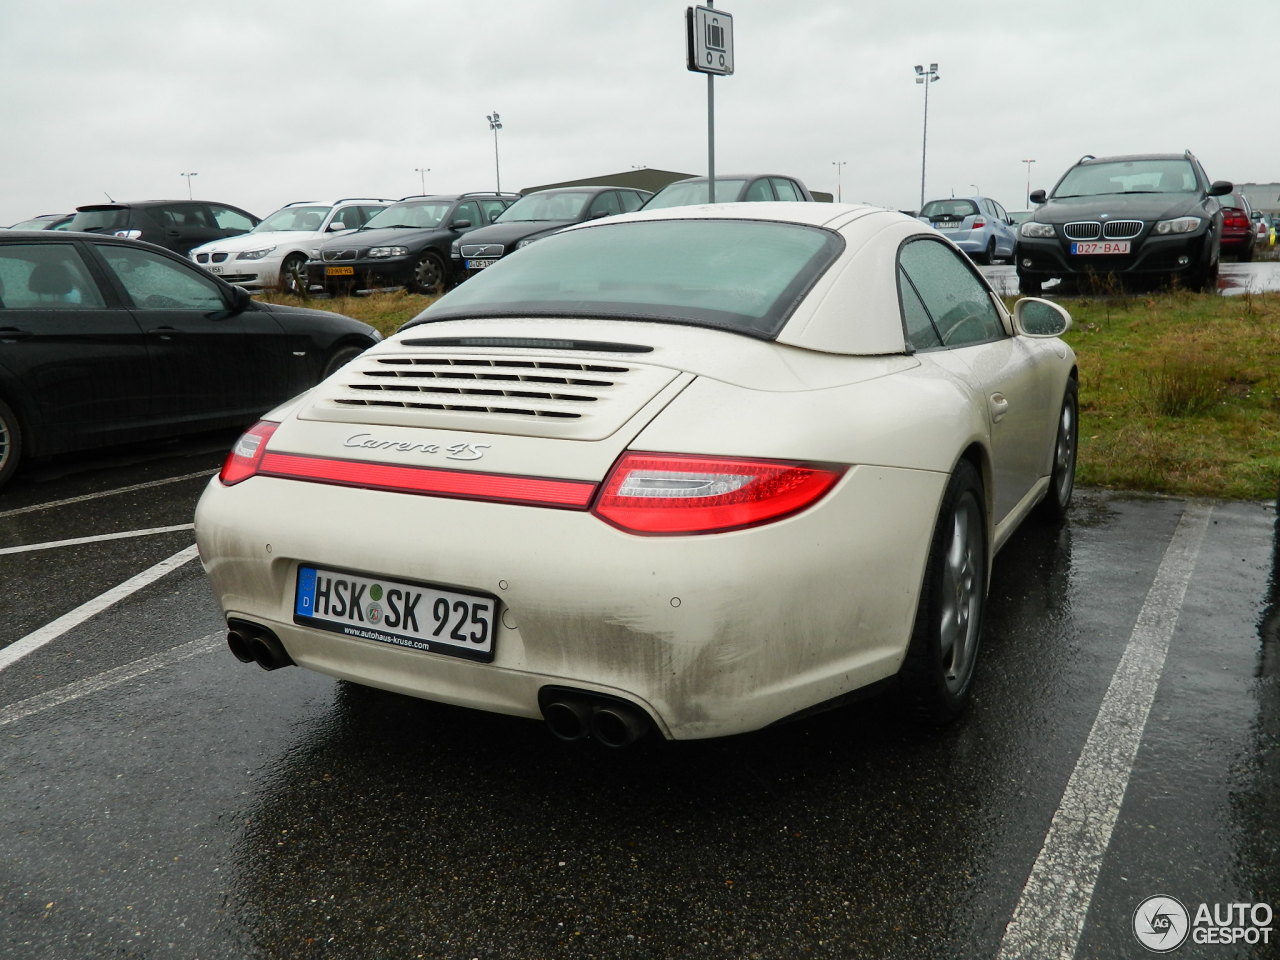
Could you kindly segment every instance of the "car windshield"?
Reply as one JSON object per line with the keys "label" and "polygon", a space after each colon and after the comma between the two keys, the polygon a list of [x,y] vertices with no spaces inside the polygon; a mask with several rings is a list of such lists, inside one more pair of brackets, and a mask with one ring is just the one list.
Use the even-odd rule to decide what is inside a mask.
{"label": "car windshield", "polygon": [[922,208],[920,216],[929,219],[961,219],[978,213],[976,205],[973,201],[958,199],[951,199],[939,201],[930,201]]}
{"label": "car windshield", "polygon": [[250,232],[258,233],[290,231],[319,231],[325,217],[331,208],[326,205],[315,205],[313,206],[298,206],[282,208],[269,216]]}
{"label": "car windshield", "polygon": [[1233,193],[1222,196],[1218,198],[1221,206],[1228,209],[1237,209],[1243,211],[1245,208],[1245,202],[1242,195]]}
{"label": "car windshield", "polygon": [[1130,193],[1174,193],[1193,192],[1198,189],[1195,173],[1191,163],[1184,159],[1138,160],[1112,161],[1081,164],[1071,169],[1056,187],[1052,196],[1056,199]]}
{"label": "car windshield", "polygon": [[[650,209],[674,207],[708,202],[708,188],[706,179],[699,181],[682,181],[671,184],[659,191],[645,206]],[[743,179],[723,179],[717,178],[715,182],[715,198],[717,202],[733,202],[737,200],[747,182]]]}
{"label": "car windshield", "polygon": [[439,226],[451,207],[450,201],[404,201],[392,205],[376,214],[364,225],[364,229],[395,228],[431,228]]}
{"label": "car windshield", "polygon": [[601,225],[559,233],[502,260],[442,297],[410,323],[469,317],[583,317],[667,322],[726,329],[763,338],[775,337],[805,291],[843,249],[843,240],[835,233],[816,227],[766,221],[705,219],[645,221]]}
{"label": "car windshield", "polygon": [[555,191],[531,194],[520,199],[510,206],[494,222],[547,221],[577,221],[581,218],[592,194],[579,191]]}

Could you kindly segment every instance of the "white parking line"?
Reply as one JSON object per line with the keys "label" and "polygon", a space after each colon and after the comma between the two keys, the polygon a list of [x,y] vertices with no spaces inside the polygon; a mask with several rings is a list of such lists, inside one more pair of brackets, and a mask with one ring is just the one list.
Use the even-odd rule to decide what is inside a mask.
{"label": "white parking line", "polygon": [[1188,585],[1212,510],[1209,505],[1193,504],[1185,509],[1171,540],[1078,761],[1003,938],[997,960],[1020,960],[1029,956],[1043,960],[1071,960],[1075,954],[1098,877],[1121,806]]}
{"label": "white parking line", "polygon": [[0,555],[5,555],[53,549],[70,546],[168,533],[195,529],[193,523],[129,531],[55,541],[0,548]]}
{"label": "white parking line", "polygon": [[7,517],[84,502],[105,497],[147,489],[201,477],[210,477],[219,471],[207,470],[128,486],[84,495],[0,512],[0,519]]}
{"label": "white parking line", "polygon": [[0,709],[0,727],[26,718],[55,707],[103,690],[161,668],[167,667],[217,648],[222,634],[212,634],[152,656],[138,660],[50,691],[23,700]]}
{"label": "white parking line", "polygon": [[198,548],[193,544],[104,593],[96,597],[22,638],[0,651],[0,672],[4,669],[119,601],[150,584],[196,557]]}

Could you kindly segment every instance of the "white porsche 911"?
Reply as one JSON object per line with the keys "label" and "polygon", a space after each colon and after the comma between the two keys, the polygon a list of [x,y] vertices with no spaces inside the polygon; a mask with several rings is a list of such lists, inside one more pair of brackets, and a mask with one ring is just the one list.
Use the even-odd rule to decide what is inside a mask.
{"label": "white porsche 911", "polygon": [[458,705],[545,720],[557,736],[621,746],[652,730],[670,739],[710,737],[748,731],[824,706],[881,680],[897,685],[916,711],[933,721],[954,718],[970,697],[992,556],[1029,514],[1058,521],[1069,507],[1074,479],[1078,405],[1075,354],[1061,339],[1071,316],[1052,302],[1024,298],[1009,313],[962,252],[913,217],[851,204],[776,203],[667,208],[588,222],[539,241],[461,285],[320,385],[271,413],[242,437],[201,499],[195,520],[201,558],[227,618],[231,651],[268,669],[294,664],[363,684]]}

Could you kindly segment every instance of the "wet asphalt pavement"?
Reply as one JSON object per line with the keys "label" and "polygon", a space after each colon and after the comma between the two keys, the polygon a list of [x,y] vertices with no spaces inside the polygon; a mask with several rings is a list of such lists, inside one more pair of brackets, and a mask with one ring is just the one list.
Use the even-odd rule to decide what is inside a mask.
{"label": "wet asphalt pavement", "polygon": [[[688,743],[648,743],[621,753],[555,741],[539,723],[449,708],[361,688],[293,668],[266,673],[226,652],[218,610],[190,551],[193,504],[232,438],[217,435],[142,455],[28,470],[0,501],[0,958],[27,960],[98,958],[716,958],[1147,957],[1132,928],[1137,907],[1159,893],[1188,905],[1280,903],[1280,639],[1274,503],[1203,503],[1082,491],[1063,528],[1026,527],[996,560],[975,704],[960,722],[942,732],[913,726],[887,696],[738,738]],[[1173,957],[1260,958],[1280,956],[1277,944],[1187,941]],[[1153,698],[1108,715],[1126,649]],[[147,570],[148,576],[85,611],[82,607]],[[1112,824],[1104,813],[1108,789],[1118,807]],[[30,651],[5,662],[5,648]]]}

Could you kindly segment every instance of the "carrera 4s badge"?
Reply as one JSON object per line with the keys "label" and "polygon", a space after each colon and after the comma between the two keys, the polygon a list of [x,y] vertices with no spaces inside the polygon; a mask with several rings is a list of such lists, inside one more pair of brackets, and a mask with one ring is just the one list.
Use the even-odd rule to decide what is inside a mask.
{"label": "carrera 4s badge", "polygon": [[343,442],[344,447],[371,450],[406,452],[417,452],[458,461],[473,461],[481,459],[491,444],[472,443],[460,441],[446,446],[434,443],[428,443],[379,438],[367,433],[361,433],[349,437]]}

